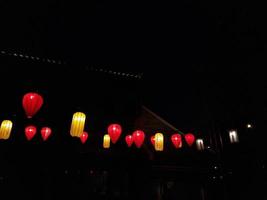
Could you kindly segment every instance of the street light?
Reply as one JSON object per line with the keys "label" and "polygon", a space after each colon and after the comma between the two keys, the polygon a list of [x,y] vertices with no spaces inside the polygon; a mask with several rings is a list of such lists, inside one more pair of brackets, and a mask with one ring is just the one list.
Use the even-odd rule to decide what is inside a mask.
{"label": "street light", "polygon": [[249,129],[251,129],[252,128],[252,124],[249,124],[249,123],[245,126]]}

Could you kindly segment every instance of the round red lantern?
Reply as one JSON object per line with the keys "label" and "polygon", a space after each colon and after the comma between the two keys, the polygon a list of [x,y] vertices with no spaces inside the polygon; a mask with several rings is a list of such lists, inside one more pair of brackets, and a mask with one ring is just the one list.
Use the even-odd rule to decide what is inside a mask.
{"label": "round red lantern", "polygon": [[131,135],[127,135],[125,138],[125,140],[127,144],[128,147],[131,147],[133,143],[133,136]]}
{"label": "round red lantern", "polygon": [[88,137],[88,133],[84,131],[80,137],[80,139],[83,144],[87,141]]}
{"label": "round red lantern", "polygon": [[182,146],[182,139],[181,135],[177,133],[178,134],[174,134],[171,136],[171,140],[175,148],[181,148]]}
{"label": "round red lantern", "polygon": [[35,126],[27,126],[25,129],[25,133],[27,140],[31,140],[35,135],[37,130]]}
{"label": "round red lantern", "polygon": [[150,137],[151,144],[154,146],[155,146],[155,136],[154,135]]}
{"label": "round red lantern", "polygon": [[145,136],[144,132],[140,130],[137,130],[133,132],[133,140],[135,144],[137,147],[138,148],[140,148],[142,145],[144,141],[145,137]]}
{"label": "round red lantern", "polygon": [[24,95],[23,98],[22,104],[25,111],[26,115],[28,118],[32,118],[39,110],[43,104],[43,97],[36,93],[28,93]]}
{"label": "round red lantern", "polygon": [[185,133],[185,140],[189,146],[193,146],[191,145],[193,144],[195,140],[195,136],[191,133],[187,133],[186,135]]}
{"label": "round red lantern", "polygon": [[108,133],[113,144],[115,144],[118,140],[122,132],[122,129],[120,125],[118,124],[112,124],[110,125],[109,125],[108,129]]}
{"label": "round red lantern", "polygon": [[52,131],[49,127],[43,127],[41,130],[41,134],[44,141],[46,141],[50,135],[51,135]]}

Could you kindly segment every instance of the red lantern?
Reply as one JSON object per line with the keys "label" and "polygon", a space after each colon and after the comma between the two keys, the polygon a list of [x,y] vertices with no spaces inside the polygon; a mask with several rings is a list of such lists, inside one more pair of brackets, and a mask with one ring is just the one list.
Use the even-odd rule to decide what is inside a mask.
{"label": "red lantern", "polygon": [[153,146],[155,145],[155,136],[154,135],[150,137],[150,140]]}
{"label": "red lantern", "polygon": [[27,126],[25,129],[25,133],[27,140],[31,140],[35,135],[37,130],[35,126]]}
{"label": "red lantern", "polygon": [[138,148],[140,148],[142,145],[144,141],[145,137],[145,136],[144,132],[140,130],[137,130],[133,132],[133,140],[135,144],[137,147]]}
{"label": "red lantern", "polygon": [[84,144],[86,141],[88,137],[88,133],[84,131],[80,137],[81,142]]}
{"label": "red lantern", "polygon": [[171,136],[171,140],[175,148],[181,148],[182,146],[182,138],[180,134],[174,134]]}
{"label": "red lantern", "polygon": [[115,144],[119,138],[121,134],[122,130],[121,126],[118,124],[112,124],[110,125],[109,125],[108,129],[108,133],[113,144]]}
{"label": "red lantern", "polygon": [[46,141],[50,135],[51,135],[52,131],[49,127],[43,127],[41,130],[41,134],[44,141]]}
{"label": "red lantern", "polygon": [[125,140],[127,144],[128,148],[129,146],[130,148],[133,143],[133,136],[131,135],[127,135],[125,138]]}
{"label": "red lantern", "polygon": [[185,140],[189,146],[193,146],[191,145],[193,144],[195,140],[195,136],[191,133],[187,133],[186,135],[185,133]]}
{"label": "red lantern", "polygon": [[35,93],[28,93],[24,95],[23,98],[22,104],[26,114],[28,118],[32,118],[39,110],[41,107],[43,103],[43,99],[39,94]]}

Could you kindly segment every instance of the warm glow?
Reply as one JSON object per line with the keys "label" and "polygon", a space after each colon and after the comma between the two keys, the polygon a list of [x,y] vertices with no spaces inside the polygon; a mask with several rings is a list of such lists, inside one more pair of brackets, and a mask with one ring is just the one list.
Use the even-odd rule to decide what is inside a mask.
{"label": "warm glow", "polygon": [[36,93],[31,92],[26,94],[23,97],[22,104],[25,111],[27,117],[30,118],[31,118],[39,111],[43,104],[43,100],[42,96]]}
{"label": "warm glow", "polygon": [[28,141],[30,141],[35,135],[37,131],[36,127],[32,125],[31,126],[27,126],[24,131],[25,131],[25,134]]}
{"label": "warm glow", "polygon": [[122,128],[121,125],[117,124],[112,124],[108,126],[108,130],[107,130],[109,135],[111,139],[111,142],[114,144],[117,142],[122,132]]}
{"label": "warm glow", "polygon": [[238,135],[236,130],[230,130],[229,133],[230,141],[231,143],[235,143],[239,142]]}
{"label": "warm glow", "polygon": [[12,128],[12,122],[9,120],[5,120],[1,123],[0,132],[0,139],[7,139],[11,136],[10,135]]}
{"label": "warm glow", "polygon": [[127,144],[128,147],[131,147],[133,143],[133,136],[131,135],[127,135],[125,138],[125,140]]}
{"label": "warm glow", "polygon": [[41,135],[44,141],[46,141],[48,139],[52,132],[51,128],[47,127],[43,127],[41,130]]}
{"label": "warm glow", "polygon": [[156,133],[155,136],[155,150],[158,151],[163,151],[164,147],[164,137],[162,133]]}
{"label": "warm glow", "polygon": [[145,137],[145,133],[141,130],[138,130],[134,131],[132,135],[133,135],[133,140],[137,148],[141,148],[142,145],[144,141]]}
{"label": "warm glow", "polygon": [[83,144],[87,141],[88,137],[88,134],[85,130],[80,137],[80,139]]}
{"label": "warm glow", "polygon": [[252,125],[251,124],[247,124],[247,128],[252,128]]}
{"label": "warm glow", "polygon": [[103,148],[109,148],[110,146],[110,136],[107,134],[105,134],[103,140]]}
{"label": "warm glow", "polygon": [[202,151],[200,150],[204,150],[204,144],[203,139],[198,139],[197,138],[196,143],[197,150]]}
{"label": "warm glow", "polygon": [[84,130],[84,128],[86,116],[84,113],[80,112],[75,112],[77,113],[74,113],[72,121],[71,128],[70,132],[71,136],[76,137],[80,137],[82,134]]}
{"label": "warm glow", "polygon": [[185,140],[189,147],[190,147],[194,144],[195,140],[195,136],[191,133],[186,133],[188,134],[185,134],[184,138],[185,136]]}
{"label": "warm glow", "polygon": [[155,135],[152,135],[150,138],[151,143],[154,147],[155,143]]}
{"label": "warm glow", "polygon": [[175,148],[177,148],[177,149],[182,147],[182,136],[178,133],[176,133],[171,136],[171,140]]}

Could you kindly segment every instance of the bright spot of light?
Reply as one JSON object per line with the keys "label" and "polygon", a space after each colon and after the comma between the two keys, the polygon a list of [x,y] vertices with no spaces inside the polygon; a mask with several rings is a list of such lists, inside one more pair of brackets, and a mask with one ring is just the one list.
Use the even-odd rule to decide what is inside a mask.
{"label": "bright spot of light", "polygon": [[246,127],[248,128],[252,128],[252,125],[251,124],[247,124]]}

